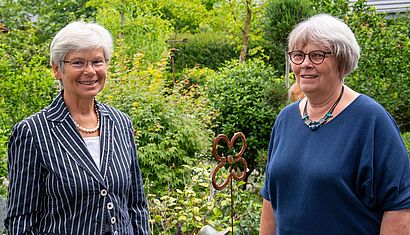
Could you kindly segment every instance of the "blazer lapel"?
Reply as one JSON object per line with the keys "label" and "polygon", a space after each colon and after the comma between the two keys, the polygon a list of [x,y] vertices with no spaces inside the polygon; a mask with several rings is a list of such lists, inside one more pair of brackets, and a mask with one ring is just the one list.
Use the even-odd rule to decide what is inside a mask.
{"label": "blazer lapel", "polygon": [[55,135],[57,141],[60,145],[75,162],[80,167],[94,178],[103,185],[105,185],[104,181],[89,152],[84,141],[81,137],[79,133],[76,129],[75,125],[65,105],[61,92],[59,96],[55,99],[49,107],[48,116],[48,120],[54,122],[53,128],[51,128],[51,132]]}
{"label": "blazer lapel", "polygon": [[101,127],[100,132],[101,164],[101,173],[104,179],[105,177],[108,169],[110,165],[112,160],[113,144],[113,139],[115,127],[114,122],[111,118],[108,111],[102,106],[97,103],[97,106],[100,111]]}

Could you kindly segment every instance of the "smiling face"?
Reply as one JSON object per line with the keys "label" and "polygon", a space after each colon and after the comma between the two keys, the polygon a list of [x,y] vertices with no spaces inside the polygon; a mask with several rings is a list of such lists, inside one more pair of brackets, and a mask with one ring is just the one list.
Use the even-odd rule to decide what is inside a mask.
{"label": "smiling face", "polygon": [[[327,56],[322,63],[318,65],[314,64],[310,61],[309,56],[306,56],[303,62],[299,66],[291,62],[292,69],[296,77],[296,80],[300,88],[306,96],[313,95],[317,95],[328,94],[333,92],[338,89],[339,85],[342,80],[337,70],[337,64],[334,56]],[[307,54],[313,51],[318,50],[326,52],[329,52],[330,50],[312,43],[309,43],[301,48],[297,48],[294,50],[299,50]]]}
{"label": "smiling face", "polygon": [[[72,100],[93,99],[104,87],[107,70],[103,49],[88,49],[86,50],[79,50],[68,53],[64,60],[64,67],[63,71],[57,64],[53,64],[53,68],[56,79],[61,80],[64,87],[64,100]],[[85,68],[78,68],[78,66],[83,60],[86,63]]]}

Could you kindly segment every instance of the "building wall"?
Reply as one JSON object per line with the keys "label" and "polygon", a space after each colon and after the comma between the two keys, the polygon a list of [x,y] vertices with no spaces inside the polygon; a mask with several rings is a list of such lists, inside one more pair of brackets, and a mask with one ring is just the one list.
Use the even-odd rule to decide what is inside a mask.
{"label": "building wall", "polygon": [[[377,11],[380,12],[385,12],[389,14],[402,13],[406,12],[410,10],[410,1],[408,0],[367,0],[367,4],[375,6]],[[352,3],[358,1],[356,0],[351,0]]]}

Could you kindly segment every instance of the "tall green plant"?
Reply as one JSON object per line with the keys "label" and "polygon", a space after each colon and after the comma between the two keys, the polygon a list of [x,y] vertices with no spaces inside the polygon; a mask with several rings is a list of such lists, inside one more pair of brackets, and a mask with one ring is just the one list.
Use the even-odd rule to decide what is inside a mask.
{"label": "tall green plant", "polygon": [[266,42],[265,46],[266,54],[269,55],[269,62],[273,67],[278,69],[281,73],[285,71],[287,40],[288,35],[296,24],[312,15],[312,10],[309,0],[269,0],[265,10],[264,25],[264,38]]}
{"label": "tall green plant", "polygon": [[284,79],[277,78],[277,75],[273,67],[264,64],[261,60],[249,60],[241,64],[234,60],[221,70],[218,75],[209,81],[207,93],[217,113],[214,123],[214,131],[215,135],[222,133],[228,136],[232,136],[235,132],[240,131],[245,134],[248,146],[245,152],[244,156],[248,163],[250,174],[255,168],[259,171],[263,171],[264,160],[257,158],[259,152],[267,149],[271,130],[273,124],[279,111],[286,102],[286,91]]}

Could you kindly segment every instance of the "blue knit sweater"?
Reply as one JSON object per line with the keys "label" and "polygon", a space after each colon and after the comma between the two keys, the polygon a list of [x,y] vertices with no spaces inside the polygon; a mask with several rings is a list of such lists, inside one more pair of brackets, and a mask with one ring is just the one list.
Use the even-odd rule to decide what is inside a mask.
{"label": "blue knit sweater", "polygon": [[337,116],[325,125],[314,131],[310,130],[301,119],[297,101],[282,110],[273,127],[269,148],[265,183],[261,193],[266,200],[270,201],[275,211],[276,226],[276,234],[315,234],[378,234],[380,227],[383,211],[410,208],[410,163],[408,154],[395,121],[385,109],[368,96],[361,95]]}

